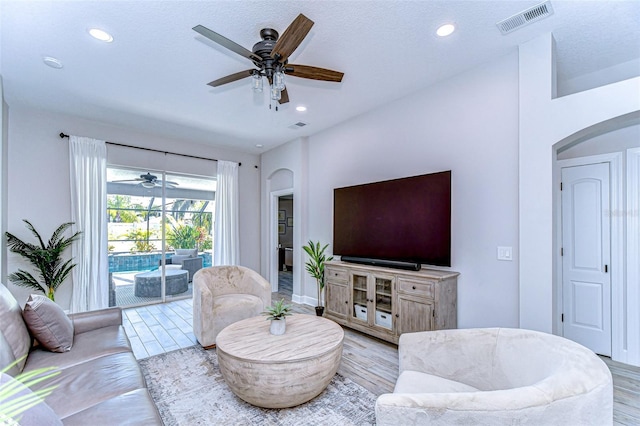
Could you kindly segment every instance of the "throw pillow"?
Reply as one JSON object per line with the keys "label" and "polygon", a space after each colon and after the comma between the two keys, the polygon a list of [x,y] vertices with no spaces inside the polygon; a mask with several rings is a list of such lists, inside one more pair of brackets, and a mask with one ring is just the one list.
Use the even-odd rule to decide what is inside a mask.
{"label": "throw pillow", "polygon": [[0,283],[0,368],[8,365],[17,359],[21,359],[21,361],[8,370],[8,374],[15,375],[22,371],[26,362],[26,357],[32,344],[32,340],[26,325],[22,317],[22,309],[16,300],[10,292],[4,285]]}
{"label": "throw pillow", "polygon": [[[20,420],[15,423],[21,426],[58,425],[63,424],[53,410],[43,401],[24,411],[20,414],[14,417]],[[6,407],[14,401],[18,403],[26,399],[29,400],[33,393],[30,389],[12,377],[4,373],[0,373],[0,394],[4,395],[0,399],[0,406]],[[0,411],[0,420],[3,419]],[[7,421],[7,424],[13,424]],[[11,393],[8,389],[12,389]],[[8,391],[6,393],[1,391]],[[1,420],[0,424],[6,424],[1,422]]]}
{"label": "throw pillow", "polygon": [[23,317],[28,328],[35,339],[46,349],[53,352],[65,352],[70,350],[72,346],[74,330],[72,321],[57,304],[43,295],[31,295],[28,300],[23,311]]}

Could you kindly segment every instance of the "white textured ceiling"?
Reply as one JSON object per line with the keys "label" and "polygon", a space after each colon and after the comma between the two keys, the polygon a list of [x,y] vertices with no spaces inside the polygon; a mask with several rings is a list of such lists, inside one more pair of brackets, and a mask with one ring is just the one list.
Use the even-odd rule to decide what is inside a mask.
{"label": "white textured ceiling", "polygon": [[[468,1],[64,1],[0,0],[0,71],[3,77],[5,97],[10,106],[20,104],[58,111],[103,122],[258,153],[298,137],[309,135],[515,50],[519,44],[552,30],[557,41],[558,79],[565,80],[640,58],[640,1],[580,1],[552,0],[554,15],[505,36],[498,31],[495,23],[540,2],[536,0]],[[345,72],[343,83],[320,82],[289,77],[286,81],[291,102],[276,112],[268,108],[267,92],[258,97],[250,90],[248,78],[214,89],[205,84],[228,74],[251,68],[251,62],[199,36],[191,28],[199,23],[250,49],[259,39],[259,29],[270,26],[281,33],[300,12],[316,22],[314,27],[289,60],[293,63],[318,66]],[[101,27],[115,36],[112,44],[99,43],[86,34],[89,27]],[[441,40],[434,33],[438,25],[448,22],[456,23],[457,32]],[[65,66],[58,71],[43,64],[44,56],[57,57]],[[301,120],[309,125],[295,131],[288,127]],[[309,109],[303,113],[295,112],[296,105],[304,105]]]}

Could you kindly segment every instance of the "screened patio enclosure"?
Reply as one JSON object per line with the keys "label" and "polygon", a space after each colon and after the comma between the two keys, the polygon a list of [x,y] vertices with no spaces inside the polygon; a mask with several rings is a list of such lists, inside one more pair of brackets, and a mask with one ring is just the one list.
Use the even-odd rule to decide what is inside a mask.
{"label": "screened patio enclosure", "polygon": [[133,306],[191,297],[193,275],[199,268],[212,266],[212,236],[214,215],[216,179],[144,170],[109,167],[107,171],[107,218],[108,222],[109,306]]}

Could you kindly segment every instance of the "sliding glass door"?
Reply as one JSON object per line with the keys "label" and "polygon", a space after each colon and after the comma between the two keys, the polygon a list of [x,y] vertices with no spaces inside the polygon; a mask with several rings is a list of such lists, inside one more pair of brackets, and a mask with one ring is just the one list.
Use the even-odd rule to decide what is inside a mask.
{"label": "sliding glass door", "polygon": [[107,205],[110,285],[110,306],[133,306],[164,301],[170,299],[191,297],[193,274],[200,269],[211,265],[212,253],[212,236],[216,187],[215,179],[145,170],[109,167],[107,171],[108,189],[108,201]]}

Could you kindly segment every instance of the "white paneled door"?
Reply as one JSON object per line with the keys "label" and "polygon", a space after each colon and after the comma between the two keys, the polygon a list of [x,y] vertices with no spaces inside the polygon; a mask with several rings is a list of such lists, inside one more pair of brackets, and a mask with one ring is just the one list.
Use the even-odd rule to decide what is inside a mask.
{"label": "white paneled door", "polygon": [[563,302],[563,335],[591,349],[598,354],[611,356],[611,282],[609,270],[611,265],[610,222],[609,163],[601,163],[562,168],[562,178]]}

